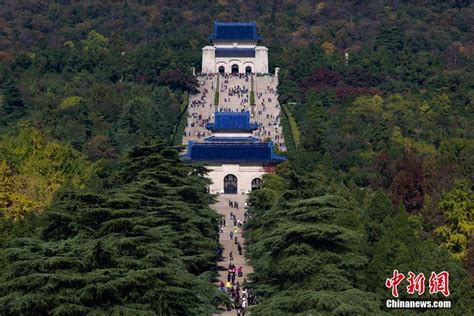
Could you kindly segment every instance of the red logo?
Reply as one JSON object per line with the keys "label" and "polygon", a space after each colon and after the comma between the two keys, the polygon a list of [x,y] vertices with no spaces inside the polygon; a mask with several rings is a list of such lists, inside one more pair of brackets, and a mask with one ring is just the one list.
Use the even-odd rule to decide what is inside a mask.
{"label": "red logo", "polygon": [[[435,272],[431,272],[431,275],[429,279],[429,293],[432,294],[441,293],[446,297],[450,295],[449,288],[449,272],[443,271],[437,274]],[[407,293],[412,295],[416,293],[421,296],[425,291],[425,281],[426,279],[424,274],[420,272],[417,276],[413,271],[409,271],[407,280],[408,284],[407,289]],[[387,278],[385,284],[386,288],[391,288],[393,297],[398,297],[398,286],[406,276],[402,273],[399,273],[398,270],[394,270],[392,278]]]}
{"label": "red logo", "polygon": [[397,297],[398,297],[398,291],[397,287],[400,283],[405,277],[403,274],[399,273],[398,274],[398,270],[394,270],[393,273],[393,277],[389,279],[387,279],[385,284],[387,288],[392,288],[392,296]]}
{"label": "red logo", "polygon": [[438,274],[434,272],[432,272],[430,277],[429,280],[429,293],[431,294],[435,294],[439,292],[440,292],[446,297],[450,295],[449,288],[449,273],[445,271],[443,271]]}
{"label": "red logo", "polygon": [[424,294],[425,288],[425,277],[423,273],[419,273],[415,278],[415,273],[414,273],[410,271],[408,273],[409,276],[407,280],[409,283],[408,287],[407,285],[407,290],[408,294],[413,294],[418,291],[418,295]]}

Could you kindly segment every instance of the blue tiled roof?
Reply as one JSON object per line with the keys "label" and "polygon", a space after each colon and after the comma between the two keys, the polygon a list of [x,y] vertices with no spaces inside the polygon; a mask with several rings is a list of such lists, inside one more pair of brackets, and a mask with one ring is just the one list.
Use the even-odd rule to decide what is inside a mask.
{"label": "blue tiled roof", "polygon": [[217,40],[254,40],[259,41],[262,39],[256,32],[256,22],[234,23],[225,23],[216,21],[214,24],[214,32],[209,38],[210,41]]}
{"label": "blue tiled roof", "polygon": [[254,58],[255,56],[255,49],[253,48],[248,49],[246,48],[217,48],[215,52],[215,56],[218,57],[241,57]]}
{"label": "blue tiled roof", "polygon": [[248,132],[257,129],[258,125],[254,123],[250,123],[250,112],[215,112],[214,123],[208,123],[205,127],[213,132],[227,131],[232,132],[244,131]]}
{"label": "blue tiled roof", "polygon": [[260,139],[256,137],[251,136],[247,137],[226,137],[212,136],[208,136],[210,137],[204,138],[204,141],[209,142],[248,142],[253,143],[260,142]]}
{"label": "blue tiled roof", "polygon": [[263,143],[235,143],[231,142],[225,143],[193,143],[191,140],[188,145],[188,153],[182,157],[192,162],[207,162],[230,163],[278,163],[286,160],[288,158],[273,153],[273,142]]}

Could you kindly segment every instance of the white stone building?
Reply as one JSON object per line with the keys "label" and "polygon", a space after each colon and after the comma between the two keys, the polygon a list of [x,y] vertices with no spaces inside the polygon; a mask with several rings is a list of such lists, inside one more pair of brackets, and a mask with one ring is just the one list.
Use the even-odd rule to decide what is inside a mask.
{"label": "white stone building", "polygon": [[268,74],[268,48],[256,45],[261,41],[261,37],[256,33],[256,26],[255,22],[241,23],[230,23],[214,22],[214,32],[209,38],[210,45],[202,48],[202,73],[253,73]]}
{"label": "white stone building", "polygon": [[[187,144],[187,152],[181,157],[186,161],[205,165],[209,170],[208,176],[212,181],[208,192],[215,194],[246,194],[262,185],[262,175],[274,172],[276,166],[288,158],[273,152],[274,143],[281,148],[283,137],[279,123],[280,109],[277,98],[278,68],[276,68],[274,77],[268,73],[268,48],[258,45],[262,38],[256,32],[256,22],[244,23],[227,23],[215,22],[213,34],[209,38],[210,46],[203,47],[200,94],[191,96],[188,108],[188,124],[182,141]],[[253,93],[254,105],[249,102]],[[237,85],[241,90],[235,92]]]}
{"label": "white stone building", "polygon": [[209,176],[212,181],[209,189],[210,193],[229,194],[245,194],[261,186],[263,174],[273,172],[276,165],[286,160],[286,157],[273,153],[273,141],[263,142],[252,135],[252,131],[259,126],[254,123],[250,123],[250,112],[215,112],[215,123],[206,124],[212,135],[199,142],[189,141],[187,153],[182,158],[194,163],[204,163],[210,169]]}

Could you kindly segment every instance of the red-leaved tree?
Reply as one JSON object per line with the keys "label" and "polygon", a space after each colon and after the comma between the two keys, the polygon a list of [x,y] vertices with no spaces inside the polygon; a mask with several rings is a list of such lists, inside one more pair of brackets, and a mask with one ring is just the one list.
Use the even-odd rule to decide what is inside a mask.
{"label": "red-leaved tree", "polygon": [[424,193],[424,183],[423,160],[422,158],[415,155],[412,150],[410,145],[406,145],[402,157],[395,161],[394,177],[390,187],[390,193],[393,203],[397,205],[403,204],[408,212],[417,212],[423,207]]}

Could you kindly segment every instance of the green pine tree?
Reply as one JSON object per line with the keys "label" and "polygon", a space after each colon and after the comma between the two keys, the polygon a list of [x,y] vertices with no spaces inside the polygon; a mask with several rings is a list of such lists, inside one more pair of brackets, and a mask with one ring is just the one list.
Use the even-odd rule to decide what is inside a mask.
{"label": "green pine tree", "polygon": [[25,113],[25,105],[23,101],[22,96],[15,82],[11,80],[7,80],[4,84],[2,88],[3,100],[2,110],[10,119],[14,118],[15,119],[22,117]]}
{"label": "green pine tree", "polygon": [[214,200],[203,190],[210,182],[201,176],[205,170],[181,163],[177,150],[160,144],[155,146],[135,148],[124,163],[114,187],[100,194],[63,188],[54,201],[52,206],[39,216],[34,229],[16,234],[4,242],[2,269],[0,276],[0,314],[4,315],[125,314],[156,315],[197,315],[212,314],[215,310],[214,303],[225,299],[206,277],[199,277],[214,265],[216,260],[218,215],[207,206]]}

